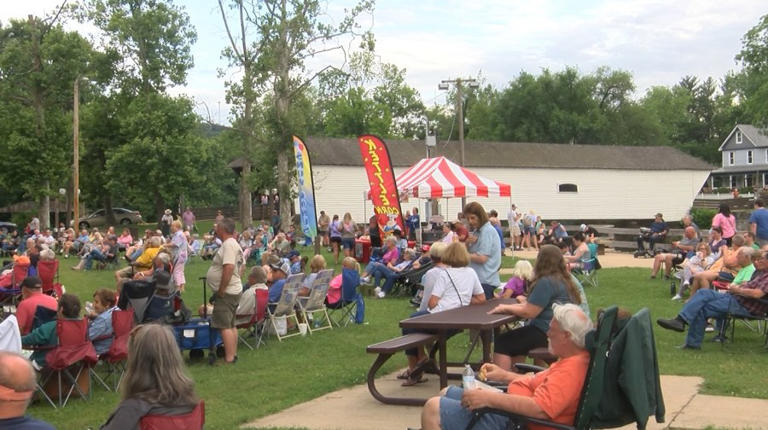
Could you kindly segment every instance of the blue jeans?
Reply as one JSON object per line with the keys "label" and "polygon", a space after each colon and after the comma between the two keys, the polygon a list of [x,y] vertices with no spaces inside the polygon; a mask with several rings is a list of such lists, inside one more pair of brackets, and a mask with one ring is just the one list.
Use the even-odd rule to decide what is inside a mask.
{"label": "blue jeans", "polygon": [[494,298],[494,292],[498,286],[499,285],[493,285],[482,283],[481,284],[481,285],[484,291],[486,299],[489,300]]}
{"label": "blue jeans", "polygon": [[[445,396],[441,397],[439,405],[440,422],[442,430],[465,430],[474,415],[472,411],[466,408],[461,405],[461,400],[463,393],[463,389],[457,386],[449,386]],[[492,430],[506,428],[509,421],[509,417],[491,413],[486,413],[481,417],[473,428],[476,430]]]}
{"label": "blue jeans", "polygon": [[751,314],[737,301],[733,295],[726,293],[720,293],[710,289],[701,289],[694,294],[689,301],[680,312],[679,316],[685,320],[689,325],[688,332],[686,339],[686,345],[694,347],[699,347],[703,340],[708,318],[722,318],[729,314],[737,316],[751,316]]}
{"label": "blue jeans", "polygon": [[374,279],[374,286],[378,287],[383,277],[385,281],[381,288],[387,294],[392,288],[397,277],[400,273],[393,270],[381,263],[371,263],[366,269]]}
{"label": "blue jeans", "polygon": [[102,261],[102,262],[106,260],[106,256],[98,249],[95,249],[85,256],[84,270],[90,270],[92,267],[92,260]]}

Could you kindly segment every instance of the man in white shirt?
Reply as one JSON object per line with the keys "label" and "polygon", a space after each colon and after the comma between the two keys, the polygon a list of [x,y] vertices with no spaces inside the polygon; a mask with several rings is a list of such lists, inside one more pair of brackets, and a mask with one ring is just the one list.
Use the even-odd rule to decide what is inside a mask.
{"label": "man in white shirt", "polygon": [[237,342],[236,312],[242,290],[241,274],[244,262],[242,249],[234,238],[235,222],[230,218],[225,218],[220,222],[216,224],[216,235],[223,240],[221,246],[216,252],[206,276],[206,282],[216,294],[212,316],[212,326],[220,330],[225,352],[225,362],[230,363],[236,362]]}

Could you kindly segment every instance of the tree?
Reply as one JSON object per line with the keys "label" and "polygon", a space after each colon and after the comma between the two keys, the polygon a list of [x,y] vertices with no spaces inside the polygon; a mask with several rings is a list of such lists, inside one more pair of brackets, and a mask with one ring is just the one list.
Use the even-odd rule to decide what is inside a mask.
{"label": "tree", "polygon": [[0,184],[3,189],[21,189],[25,196],[38,201],[38,215],[44,228],[49,226],[49,197],[53,190],[67,185],[72,157],[70,117],[69,112],[72,105],[73,81],[88,69],[94,53],[89,42],[75,32],[65,32],[57,23],[58,15],[44,19],[31,16],[25,21],[11,20],[8,26],[0,27],[0,149],[4,155],[0,159]]}
{"label": "tree", "polygon": [[763,126],[768,126],[768,13],[759,19],[759,23],[748,31],[742,39],[742,49],[735,58],[743,67],[739,80],[740,94],[743,98],[744,110],[750,122]]}
{"label": "tree", "polygon": [[[185,83],[188,69],[192,67],[191,45],[197,38],[185,12],[168,1],[156,0],[88,0],[80,16],[90,19],[101,31],[105,49],[121,60],[113,64],[113,78],[108,99],[98,100],[103,112],[92,112],[93,121],[85,123],[93,129],[86,129],[84,135],[89,138],[85,153],[93,157],[92,169],[104,171],[105,176],[96,181],[90,181],[96,193],[104,186],[110,192],[100,195],[110,217],[113,197],[119,195],[122,200],[142,207],[149,199],[155,214],[160,213],[165,207],[174,206],[198,175],[193,168],[204,155],[199,149],[201,143],[197,131],[199,120],[194,114],[191,101],[167,96],[166,91],[171,87]],[[102,119],[116,124],[117,128],[100,127]],[[112,115],[107,118],[99,118],[99,115]],[[94,176],[99,177],[101,171],[96,171]],[[137,189],[128,189],[133,184]],[[125,165],[134,167],[126,170]]]}

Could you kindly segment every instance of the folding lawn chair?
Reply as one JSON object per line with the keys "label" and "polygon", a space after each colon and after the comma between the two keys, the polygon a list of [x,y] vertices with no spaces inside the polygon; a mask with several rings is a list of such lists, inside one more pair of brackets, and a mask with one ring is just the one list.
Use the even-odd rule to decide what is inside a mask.
{"label": "folding lawn chair", "polygon": [[326,308],[331,311],[330,315],[332,323],[339,327],[345,327],[355,321],[356,317],[359,312],[358,307],[362,307],[362,312],[364,312],[364,300],[361,293],[358,292],[357,288],[359,285],[359,274],[353,270],[351,271],[353,279],[344,279],[344,271],[349,269],[343,269],[342,275],[341,298],[336,302],[331,304],[327,304]]}
{"label": "folding lawn chair", "polygon": [[[305,275],[304,273],[290,275],[287,279],[283,288],[282,294],[278,303],[268,303],[266,318],[279,341],[285,338],[291,337],[300,334],[298,327],[299,322],[297,317],[295,308],[298,300],[298,293]],[[285,334],[281,334],[277,324],[278,319],[285,322]],[[288,324],[290,318],[295,324],[296,331],[291,334]],[[261,343],[266,330],[262,330],[259,341]]]}
{"label": "folding lawn chair", "polygon": [[[253,300],[253,305],[252,312],[245,314],[236,314],[236,327],[238,330],[238,341],[243,344],[251,350],[259,347],[262,343],[259,337],[260,332],[263,328],[268,299],[268,290],[262,289],[251,288],[243,292],[240,303],[242,304],[245,299]],[[252,346],[246,338],[256,338],[256,347]],[[245,295],[251,295],[250,299]]]}
{"label": "folding lawn chair", "polygon": [[583,285],[588,285],[594,287],[598,287],[599,283],[598,275],[598,271],[601,267],[597,255],[598,246],[594,243],[589,243],[588,246],[590,253],[590,258],[581,261],[581,267],[572,271]]}
{"label": "folding lawn chair", "polygon": [[[654,415],[658,423],[664,423],[665,409],[660,385],[659,372],[650,314],[647,308],[642,309],[630,318],[619,319],[617,307],[613,306],[606,309],[598,318],[598,325],[586,338],[587,349],[590,353],[590,362],[573,424],[563,424],[509,413],[505,411],[487,408],[477,410],[467,429],[472,429],[488,412],[511,417],[507,429],[523,429],[530,425],[566,430],[572,429],[607,428],[619,427],[635,422],[638,428],[645,428],[650,416]],[[522,371],[535,370],[536,366],[516,365]]]}
{"label": "folding lawn chair", "polygon": [[42,289],[43,293],[56,297],[61,297],[64,291],[63,285],[58,282],[59,276],[59,261],[54,259],[55,260],[42,260],[38,262],[37,271],[38,269],[38,276],[42,282]]}
{"label": "folding lawn chair", "polygon": [[[305,322],[307,323],[309,333],[324,329],[332,329],[332,324],[325,305],[325,301],[327,296],[330,282],[333,276],[333,269],[327,269],[319,272],[313,283],[308,297],[300,297],[298,302]],[[321,319],[314,318],[316,313],[321,313]],[[310,315],[313,321],[310,325]]]}
{"label": "folding lawn chair", "polygon": [[24,262],[18,262],[18,261],[13,264],[12,268],[10,285],[6,288],[0,288],[0,305],[9,305],[16,306],[21,300],[21,283],[28,275],[30,264],[28,261]]}
{"label": "folding lawn chair", "polygon": [[189,414],[175,415],[146,415],[140,419],[139,426],[139,430],[156,430],[177,429],[202,430],[205,422],[205,409],[204,401],[201,400],[195,408]]}
{"label": "folding lawn chair", "polygon": [[[134,328],[134,318],[133,309],[125,310],[114,309],[111,316],[113,332],[111,336],[113,340],[108,351],[98,357],[99,361],[103,364],[102,375],[97,374],[95,367],[90,369],[92,377],[109,391],[117,391],[125,371],[125,362],[127,358],[127,346],[131,330]],[[112,385],[109,384],[109,379],[112,379]]]}
{"label": "folding lawn chair", "polygon": [[[82,389],[78,383],[81,375],[98,361],[93,345],[88,339],[88,323],[86,319],[58,319],[56,328],[58,339],[58,345],[46,355],[47,366],[43,369],[43,373],[48,372],[42,383],[43,388],[55,375],[57,384],[59,408],[66,405],[75,390],[81,398],[88,399],[91,389],[90,378],[87,393]],[[63,390],[68,390],[64,396]],[[63,385],[69,384],[68,389]]]}

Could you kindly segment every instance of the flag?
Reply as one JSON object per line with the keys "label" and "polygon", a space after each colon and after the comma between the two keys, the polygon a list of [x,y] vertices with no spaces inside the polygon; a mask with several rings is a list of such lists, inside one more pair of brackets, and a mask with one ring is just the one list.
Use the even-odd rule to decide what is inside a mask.
{"label": "flag", "polygon": [[396,228],[404,232],[404,226],[394,174],[388,150],[384,142],[374,135],[360,135],[358,139],[360,150],[369,181],[371,199],[374,207],[374,211],[381,233],[382,238],[389,236]]}
{"label": "flag", "polygon": [[299,203],[301,225],[304,235],[313,239],[317,236],[317,220],[312,173],[309,154],[306,146],[302,139],[293,135],[293,143],[298,181]]}

